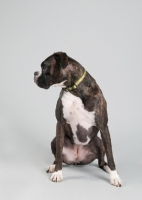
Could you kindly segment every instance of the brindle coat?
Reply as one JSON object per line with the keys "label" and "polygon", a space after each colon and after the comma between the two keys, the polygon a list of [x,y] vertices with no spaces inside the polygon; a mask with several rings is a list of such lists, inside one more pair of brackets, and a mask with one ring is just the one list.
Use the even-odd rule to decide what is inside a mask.
{"label": "brindle coat", "polygon": [[[69,92],[78,97],[82,100],[85,109],[89,112],[94,111],[95,113],[95,126],[92,126],[88,131],[86,136],[86,133],[82,127],[78,125],[77,130],[77,134],[78,139],[82,142],[86,142],[87,134],[91,140],[85,147],[88,151],[92,153],[90,156],[88,156],[83,160],[76,163],[69,161],[67,157],[62,153],[63,149],[63,146],[68,148],[73,149],[75,144],[74,143],[73,134],[70,125],[66,123],[66,121],[63,116],[63,107],[61,98],[62,98],[65,89],[61,90],[60,96],[57,102],[56,111],[57,126],[56,127],[56,136],[51,143],[51,148],[53,153],[55,157],[55,171],[62,170],[62,162],[65,162],[67,164],[87,164],[91,162],[96,158],[99,160],[99,165],[102,169],[106,164],[104,160],[104,154],[106,153],[109,168],[112,170],[115,170],[115,165],[113,157],[110,135],[107,123],[108,123],[107,108],[107,104],[102,92],[95,80],[91,76],[87,71],[85,78],[79,85],[74,89]],[[39,87],[47,89],[52,85],[67,80],[64,84],[66,87],[71,86],[80,78],[84,71],[84,68],[78,62],[66,55],[66,53],[58,52],[50,56],[41,64],[42,72],[41,74],[35,81]],[[100,130],[102,140],[96,135]],[[84,134],[80,134],[80,133],[84,131]]]}

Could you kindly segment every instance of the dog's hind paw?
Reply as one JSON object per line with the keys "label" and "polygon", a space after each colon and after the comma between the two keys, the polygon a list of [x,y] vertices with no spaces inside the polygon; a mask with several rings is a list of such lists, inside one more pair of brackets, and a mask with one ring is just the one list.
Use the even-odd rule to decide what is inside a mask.
{"label": "dog's hind paw", "polygon": [[59,170],[59,171],[53,173],[51,177],[51,180],[54,182],[61,182],[63,180],[62,171],[63,170]]}
{"label": "dog's hind paw", "polygon": [[53,173],[55,169],[55,164],[48,166],[47,170],[45,171],[48,173]]}
{"label": "dog's hind paw", "polygon": [[115,171],[111,171],[110,174],[110,183],[115,186],[120,187],[122,186],[122,182],[116,170]]}

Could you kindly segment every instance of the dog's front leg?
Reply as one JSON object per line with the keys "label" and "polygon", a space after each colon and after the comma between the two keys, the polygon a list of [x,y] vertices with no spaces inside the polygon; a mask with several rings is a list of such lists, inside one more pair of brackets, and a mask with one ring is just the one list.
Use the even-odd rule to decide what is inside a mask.
{"label": "dog's front leg", "polygon": [[58,122],[57,121],[56,132],[56,149],[55,164],[55,172],[52,174],[51,179],[52,181],[57,182],[61,182],[63,180],[62,171],[62,153],[64,141],[64,137],[65,133],[64,132],[64,128],[62,124]]}
{"label": "dog's front leg", "polygon": [[111,141],[109,131],[108,126],[105,126],[105,127],[101,129],[101,135],[105,148],[108,164],[108,165],[107,169],[105,169],[110,175],[110,182],[111,184],[116,186],[119,187],[122,185],[121,179],[120,178],[116,170],[113,156],[112,149]]}

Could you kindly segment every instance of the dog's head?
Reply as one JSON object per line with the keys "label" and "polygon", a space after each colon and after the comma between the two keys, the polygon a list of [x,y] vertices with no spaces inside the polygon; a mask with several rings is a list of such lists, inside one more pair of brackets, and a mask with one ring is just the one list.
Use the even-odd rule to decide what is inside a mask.
{"label": "dog's head", "polygon": [[42,88],[47,89],[52,85],[65,81],[64,73],[63,72],[66,67],[67,67],[68,63],[68,57],[66,53],[61,52],[57,52],[50,56],[41,63],[41,71],[39,72],[35,72],[34,75],[34,80],[37,85]]}

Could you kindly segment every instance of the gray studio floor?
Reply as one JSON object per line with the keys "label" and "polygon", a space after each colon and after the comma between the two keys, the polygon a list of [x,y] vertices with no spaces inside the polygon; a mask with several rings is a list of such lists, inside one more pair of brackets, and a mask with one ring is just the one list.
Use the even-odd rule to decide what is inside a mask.
{"label": "gray studio floor", "polygon": [[[49,180],[51,175],[46,173],[46,167],[53,162],[53,157],[51,153],[49,148],[39,148],[41,146],[35,146],[38,144],[34,144],[34,141],[29,143],[31,148],[25,149],[24,148],[28,140],[21,143],[23,147],[16,153],[14,155],[10,154],[10,159],[5,151],[5,157],[3,161],[0,166],[0,200],[44,200],[48,199],[50,200],[71,199],[69,200],[78,199],[87,199],[94,200],[92,199],[105,200],[103,199],[109,200],[113,199],[120,200],[135,200],[133,199],[140,200],[141,198],[141,192],[142,184],[141,177],[142,173],[141,170],[141,166],[137,165],[136,162],[137,158],[130,161],[125,162],[125,155],[127,158],[126,152],[121,156],[116,154],[117,167],[119,171],[120,176],[123,182],[123,185],[120,189],[109,184],[109,177],[107,173],[98,168],[97,161],[85,166],[71,166],[63,165],[63,172],[64,180],[60,183],[55,183]],[[119,149],[115,149],[116,151]],[[123,145],[124,143],[120,144]]]}

